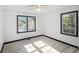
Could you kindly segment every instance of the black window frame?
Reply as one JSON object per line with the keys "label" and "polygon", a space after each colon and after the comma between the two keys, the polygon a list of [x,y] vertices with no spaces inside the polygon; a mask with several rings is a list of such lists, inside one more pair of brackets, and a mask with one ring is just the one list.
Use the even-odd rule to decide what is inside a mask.
{"label": "black window frame", "polygon": [[[17,33],[24,33],[31,32],[35,32],[36,30],[36,17],[34,16],[27,16],[21,15],[17,15]],[[18,25],[18,17],[28,17],[26,19],[27,23],[26,21],[27,29],[26,31],[19,32]],[[34,19],[33,18],[34,22],[34,30],[29,31],[28,28],[28,19],[29,17],[33,17]]]}
{"label": "black window frame", "polygon": [[[77,37],[78,37],[78,11],[71,11],[69,12],[61,13],[60,16],[60,33],[63,34],[72,36]],[[76,13],[76,35],[67,34],[62,32],[62,15],[66,14],[70,14],[68,13]]]}

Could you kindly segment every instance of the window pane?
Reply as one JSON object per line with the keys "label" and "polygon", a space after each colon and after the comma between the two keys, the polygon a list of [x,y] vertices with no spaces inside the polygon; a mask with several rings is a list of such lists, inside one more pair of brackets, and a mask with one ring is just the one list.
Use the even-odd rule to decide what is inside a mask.
{"label": "window pane", "polygon": [[18,28],[18,32],[23,32],[27,31],[27,18],[26,17],[18,16],[18,26],[17,24]]}
{"label": "window pane", "polygon": [[28,31],[35,31],[35,25],[36,27],[35,23],[35,19],[37,18],[33,17],[28,17]]}

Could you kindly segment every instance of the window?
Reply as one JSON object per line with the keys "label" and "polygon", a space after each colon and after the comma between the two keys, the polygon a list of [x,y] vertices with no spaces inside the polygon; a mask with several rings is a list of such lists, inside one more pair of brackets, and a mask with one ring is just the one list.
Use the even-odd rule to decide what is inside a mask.
{"label": "window", "polygon": [[32,16],[29,16],[17,15],[17,33],[21,33],[30,32],[36,31],[36,17]]}

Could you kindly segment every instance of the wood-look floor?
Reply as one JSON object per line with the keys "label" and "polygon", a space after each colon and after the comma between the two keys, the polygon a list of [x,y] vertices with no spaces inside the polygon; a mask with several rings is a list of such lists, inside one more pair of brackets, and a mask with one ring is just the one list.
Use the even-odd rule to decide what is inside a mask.
{"label": "wood-look floor", "polygon": [[62,43],[48,38],[43,36],[39,37],[38,37],[24,40],[11,43],[7,44],[5,44],[3,49],[2,53],[78,53],[79,51],[79,49],[76,48]]}

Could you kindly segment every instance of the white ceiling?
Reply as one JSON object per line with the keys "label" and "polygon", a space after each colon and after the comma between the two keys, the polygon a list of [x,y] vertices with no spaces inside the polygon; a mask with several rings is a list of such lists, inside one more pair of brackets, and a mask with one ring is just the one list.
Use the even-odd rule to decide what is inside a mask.
{"label": "white ceiling", "polygon": [[64,8],[71,6],[69,5],[46,5],[45,7],[41,7],[41,11],[39,12],[36,11],[36,8],[34,8],[34,5],[28,6],[30,5],[4,5],[3,8],[6,9],[17,11],[28,12],[28,13],[39,14],[43,14],[53,11]]}

